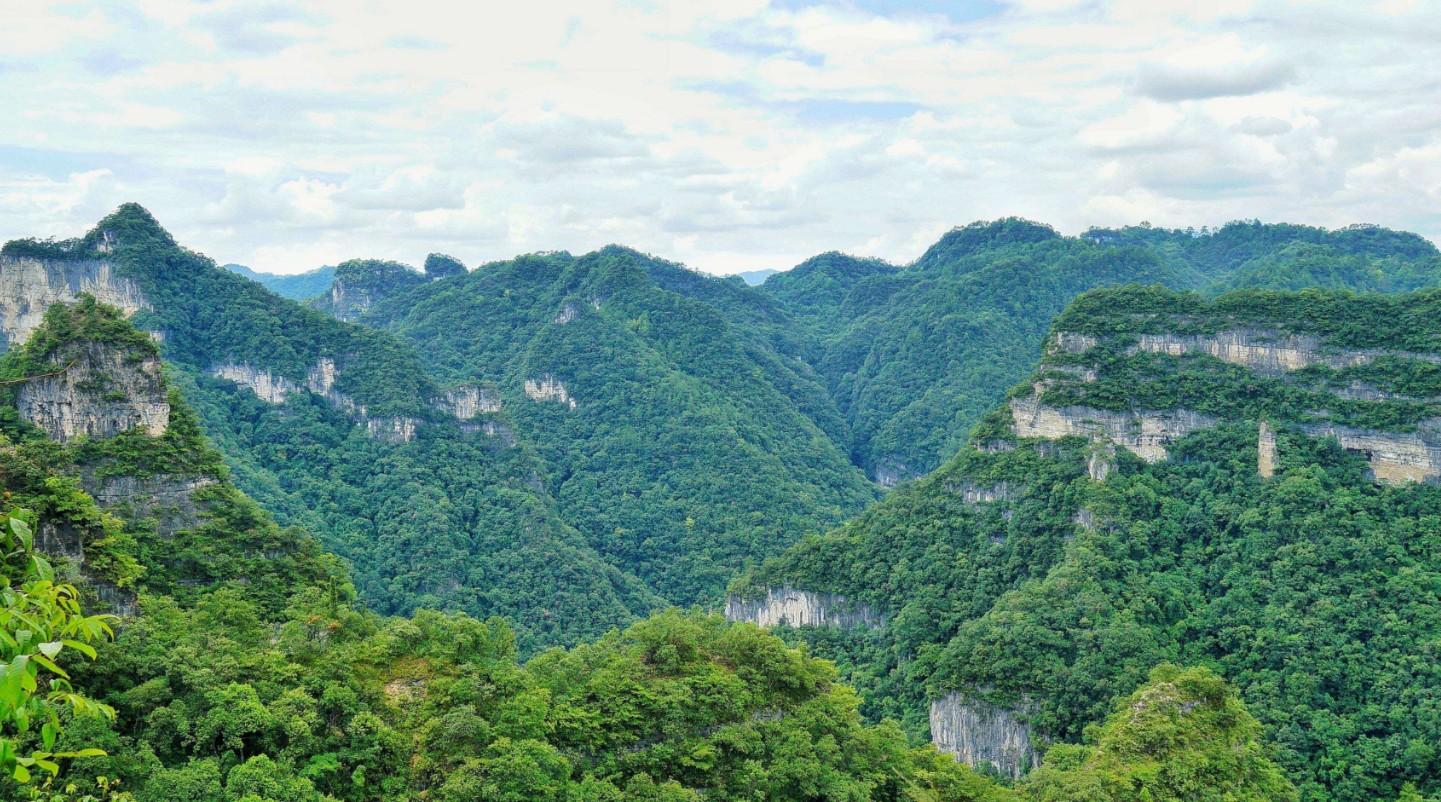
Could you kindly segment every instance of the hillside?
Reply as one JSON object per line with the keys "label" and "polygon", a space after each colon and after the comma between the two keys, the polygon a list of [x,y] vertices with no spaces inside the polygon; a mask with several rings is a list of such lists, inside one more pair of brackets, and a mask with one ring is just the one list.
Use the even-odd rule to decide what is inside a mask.
{"label": "hillside", "polygon": [[922,475],[937,467],[963,445],[967,432],[1030,368],[1051,319],[1075,296],[1088,289],[1137,282],[1216,293],[1237,288],[1299,289],[1306,287],[1398,292],[1441,285],[1441,256],[1428,241],[1411,234],[1360,225],[1334,231],[1285,224],[1233,223],[1216,230],[1186,231],[1142,227],[1089,231],[1079,237],[1063,237],[1044,225],[1012,218],[954,228],[906,268],[829,253],[768,279],[761,289],[806,327],[811,344],[806,353],[850,426],[852,459],[883,485]]}
{"label": "hillside", "polygon": [[549,488],[563,517],[585,534],[589,544],[613,564],[635,574],[672,603],[715,602],[737,566],[781,550],[805,533],[823,531],[858,511],[877,494],[841,448],[846,428],[811,369],[795,355],[801,348],[773,303],[744,287],[614,246],[587,255],[541,254],[484,266],[466,276],[395,290],[358,319],[406,340],[444,382],[493,384],[503,407],[510,410],[518,438],[533,444],[550,471]]}
{"label": "hillside", "polygon": [[86,292],[131,314],[136,324],[157,334],[163,354],[234,474],[237,483],[287,524],[303,526],[351,564],[364,603],[381,613],[408,612],[423,606],[461,609],[480,616],[504,615],[515,624],[525,652],[556,643],[574,643],[634,620],[662,602],[640,580],[607,564],[562,517],[545,488],[546,466],[527,445],[516,440],[509,417],[488,385],[440,385],[408,346],[372,329],[347,324],[279,297],[177,244],[143,208],[127,204],[81,239],[65,242],[13,241],[0,250],[0,338],[16,344],[36,329],[45,306]]}
{"label": "hillside", "polygon": [[[1010,794],[931,750],[909,748],[893,727],[861,724],[849,689],[835,682],[834,669],[747,625],[728,625],[715,617],[661,614],[569,652],[554,650],[524,664],[517,661],[516,636],[504,622],[431,611],[389,620],[358,607],[344,568],[301,529],[282,528],[233,486],[181,393],[167,384],[155,344],[115,310],[84,296],[72,306],[52,305],[28,338],[0,357],[0,652],[6,670],[0,710],[0,798],[20,800],[95,799],[142,802],[333,802],[620,799],[689,802],[710,798],[895,800],[920,786],[964,802],[1011,799]],[[86,606],[121,614],[118,619],[82,618],[64,583],[57,592],[50,578],[80,583]],[[36,646],[34,634],[73,621],[85,626]]]}
{"label": "hillside", "polygon": [[1441,625],[1441,373],[1441,291],[1392,296],[1250,291],[1207,297],[1152,288],[1126,287],[1083,294],[1053,324],[1040,367],[974,429],[969,446],[936,472],[897,491],[852,522],[821,538],[811,538],[734,584],[731,617],[809,625],[785,632],[835,660],[862,691],[870,715],[893,715],[967,761],[1021,774],[1048,740],[1073,740],[1163,660],[1208,665],[1233,682],[1277,749],[1278,760],[1305,800],[1393,799],[1408,781],[1433,794],[1441,787],[1441,769],[1424,746],[1441,734],[1436,662],[1422,656]]}

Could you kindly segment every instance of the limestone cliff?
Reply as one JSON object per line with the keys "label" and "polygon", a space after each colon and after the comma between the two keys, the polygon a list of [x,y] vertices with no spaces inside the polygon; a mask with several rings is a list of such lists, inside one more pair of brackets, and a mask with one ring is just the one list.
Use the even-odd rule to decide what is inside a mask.
{"label": "limestone cliff", "polygon": [[1302,431],[1313,436],[1334,437],[1344,449],[1365,455],[1371,467],[1371,473],[1377,481],[1387,484],[1402,484],[1418,482],[1431,482],[1441,479],[1441,419],[1432,419],[1424,422],[1417,432],[1389,432],[1330,424],[1303,425]]}
{"label": "limestone cliff", "polygon": [[525,395],[533,401],[546,401],[559,403],[573,410],[577,405],[576,399],[572,398],[564,383],[552,375],[548,373],[536,378],[525,380],[523,388]]}
{"label": "limestone cliff", "polygon": [[340,320],[353,321],[365,313],[376,303],[388,297],[425,283],[430,279],[425,275],[397,262],[364,259],[347,261],[337,266],[329,293],[317,302],[316,306],[330,313]]}
{"label": "limestone cliff", "polygon": [[113,264],[102,258],[43,258],[36,256],[0,255],[0,352],[27,339],[40,324],[46,310],[56,302],[72,302],[82,293],[94,296],[99,302],[119,308],[128,315],[149,307],[138,286],[132,280],[117,276]]}
{"label": "limestone cliff", "polygon": [[437,408],[462,421],[469,421],[484,413],[499,413],[501,409],[501,400],[495,388],[467,385],[446,390],[436,404]]}
{"label": "limestone cliff", "polygon": [[728,621],[747,621],[766,628],[778,626],[870,627],[880,626],[883,620],[879,614],[867,605],[854,603],[837,594],[813,592],[786,587],[767,588],[765,596],[760,598],[746,598],[734,594],[728,598],[725,614]]}
{"label": "limestone cliff", "polygon": [[15,392],[15,406],[21,418],[45,431],[53,439],[64,442],[80,437],[106,438],[135,428],[155,437],[163,434],[168,426],[170,412],[160,359],[153,354],[140,354],[99,343],[88,342],[68,345],[50,355],[48,365],[52,370],[21,383]]}
{"label": "limestone cliff", "polygon": [[1031,728],[1027,719],[1033,708],[1028,700],[1022,699],[1018,705],[1007,707],[988,702],[978,696],[956,692],[931,702],[929,715],[932,741],[939,750],[953,755],[960,761],[976,768],[988,765],[1002,776],[1016,779],[1039,762],[1038,752],[1032,742]]}
{"label": "limestone cliff", "polygon": [[1150,463],[1167,458],[1166,445],[1173,440],[1216,423],[1215,418],[1185,409],[1116,411],[1076,406],[1057,408],[1044,405],[1038,396],[1012,398],[1010,409],[1016,435],[1025,438],[1057,439],[1078,436],[1123,446]]}

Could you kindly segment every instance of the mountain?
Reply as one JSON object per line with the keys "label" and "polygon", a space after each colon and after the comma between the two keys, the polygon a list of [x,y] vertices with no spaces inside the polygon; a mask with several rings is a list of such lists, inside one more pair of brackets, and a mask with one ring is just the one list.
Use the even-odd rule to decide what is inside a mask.
{"label": "mountain", "polygon": [[845,426],[772,302],[746,288],[617,246],[581,256],[549,252],[485,266],[464,276],[424,283],[393,284],[357,319],[406,341],[446,383],[489,383],[497,387],[501,405],[511,410],[517,437],[533,445],[550,470],[549,488],[563,517],[583,532],[592,548],[673,603],[719,602],[725,584],[741,564],[780,551],[805,533],[822,531],[860,510],[877,493],[844,452]]}
{"label": "mountain", "polygon": [[14,241],[0,249],[0,341],[22,343],[40,324],[40,313],[53,302],[72,300],[82,291],[124,310],[161,342],[161,352],[225,457],[237,483],[286,524],[303,526],[351,564],[364,603],[383,613],[407,613],[423,606],[462,609],[481,616],[503,615],[514,621],[523,651],[578,641],[635,620],[663,602],[640,580],[607,564],[561,516],[545,487],[547,468],[529,446],[515,439],[513,423],[493,386],[437,383],[411,348],[381,332],[345,323],[277,296],[177,244],[143,208],[125,205],[81,239],[63,242]]}
{"label": "mountain", "polygon": [[1441,767],[1425,747],[1439,731],[1436,661],[1420,657],[1441,627],[1441,370],[1441,290],[1391,296],[1249,290],[1214,296],[1129,285],[1084,293],[1053,323],[1039,367],[973,429],[968,446],[936,472],[893,492],[843,528],[804,541],[736,582],[729,610],[732,618],[805,625],[785,633],[833,660],[862,691],[870,716],[892,715],[965,761],[1020,776],[1047,742],[1074,740],[1164,661],[1212,666],[1235,685],[1275,746],[1277,760],[1305,800],[1390,799],[1408,782],[1431,794],[1441,788]]}
{"label": "mountain", "polygon": [[778,273],[778,270],[773,268],[768,268],[750,271],[746,271],[736,274],[747,286],[757,286],[765,282],[769,277]]}
{"label": "mountain", "polygon": [[329,290],[335,273],[335,267],[323,267],[298,274],[286,275],[257,272],[243,265],[228,263],[221,267],[258,283],[280,296],[292,300],[305,301],[318,297]]}
{"label": "mountain", "polygon": [[761,288],[806,329],[807,359],[821,377],[853,434],[849,447],[852,460],[885,486],[930,472],[963,446],[968,430],[1034,365],[1034,356],[1050,322],[1073,297],[1088,289],[1137,282],[1216,293],[1239,288],[1298,289],[1311,286],[1362,291],[1399,292],[1441,285],[1441,256],[1432,244],[1415,235],[1369,226],[1354,226],[1333,231],[1297,225],[1236,222],[1214,230],[1172,230],[1147,227],[1089,231],[1078,237],[1063,237],[1044,224],[1009,218],[955,228],[905,268],[828,252],[767,280]]}
{"label": "mountain", "polygon": [[[893,726],[861,723],[851,690],[835,682],[833,668],[748,625],[727,625],[718,617],[663,613],[583,646],[518,662],[515,635],[504,622],[431,611],[391,620],[359,607],[343,567],[300,528],[282,528],[234,486],[179,389],[168,384],[156,344],[115,309],[82,294],[72,305],[52,304],[31,331],[0,357],[0,579],[0,651],[7,672],[0,715],[0,795],[7,799],[105,799],[144,802],[327,802],[620,799],[689,802],[717,798],[902,800],[915,787],[974,802],[1012,799],[1008,792],[931,750],[909,747]],[[70,592],[70,580],[119,619],[83,617]],[[115,222],[115,232],[110,253],[121,259],[134,229]],[[35,631],[54,627],[57,640],[35,644]]]}
{"label": "mountain", "polygon": [[362,600],[378,612],[397,615],[432,606],[514,621],[523,653],[591,638],[669,603],[718,605],[735,570],[839,523],[879,495],[846,455],[847,427],[800,353],[804,345],[774,301],[750,289],[616,247],[581,257],[547,254],[467,272],[457,260],[433,254],[425,274],[394,262],[355,259],[336,268],[334,287],[315,304],[329,314],[280,298],[178,245],[143,208],[127,204],[77,241],[12,241],[0,253],[0,338],[18,343],[39,324],[36,311],[87,292],[122,309],[152,333],[240,486],[286,524],[304,527],[351,564]]}

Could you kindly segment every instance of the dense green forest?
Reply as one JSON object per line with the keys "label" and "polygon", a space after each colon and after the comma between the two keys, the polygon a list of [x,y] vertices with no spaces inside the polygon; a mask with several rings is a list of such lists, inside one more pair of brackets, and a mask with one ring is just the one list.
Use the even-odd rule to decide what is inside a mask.
{"label": "dense green forest", "polygon": [[[899,717],[913,733],[924,732],[926,701],[955,689],[1004,707],[1025,703],[1039,737],[1073,741],[1163,660],[1211,667],[1233,682],[1277,749],[1277,760],[1306,800],[1393,799],[1409,781],[1426,793],[1441,790],[1441,680],[1430,646],[1441,627],[1441,489],[1432,483],[1377,482],[1408,459],[1405,443],[1428,439],[1441,395],[1434,370],[1441,344],[1437,291],[1394,296],[1248,291],[1207,298],[1155,288],[1128,287],[1084,294],[1057,320],[1054,332],[1095,338],[1067,348],[1056,335],[1037,373],[1013,392],[1010,404],[1037,403],[1084,424],[1109,414],[1163,421],[1167,411],[1203,412],[1205,427],[1167,440],[1165,460],[1147,463],[1117,445],[1114,453],[1079,436],[1047,441],[1015,437],[1012,409],[997,408],[973,431],[973,443],[937,472],[897,491],[854,521],[821,538],[810,538],[735,584],[742,595],[779,584],[835,592],[887,611],[888,621],[880,630],[806,629],[784,633],[833,658],[862,692],[868,715]],[[1260,349],[1308,347],[1310,363],[1269,370],[1235,360],[1267,361],[1265,352],[1237,352],[1226,362],[1197,345],[1187,354],[1138,349],[1140,335],[1205,338],[1238,331],[1255,333]],[[1275,430],[1274,477],[1260,476],[1260,423]],[[1349,451],[1328,435],[1335,430],[1369,438]]]}
{"label": "dense green forest", "polygon": [[[533,445],[552,473],[549,487],[564,518],[584,533],[590,545],[613,564],[638,576],[670,602],[715,602],[726,582],[746,560],[777,552],[803,534],[829,529],[877,495],[841,449],[846,424],[829,407],[824,389],[806,364],[791,354],[798,349],[774,305],[752,291],[623,248],[611,247],[582,257],[549,253],[481,267],[463,278],[398,289],[360,319],[408,340],[447,383],[494,381],[522,439]],[[525,389],[548,378],[564,389],[565,397],[532,398]]]}
{"label": "dense green forest", "polygon": [[1144,226],[1113,230],[1092,229],[1078,237],[1063,237],[1044,225],[1012,218],[956,228],[904,268],[833,253],[821,255],[768,279],[760,290],[779,301],[808,335],[807,355],[852,430],[851,455],[871,476],[891,481],[926,474],[961,448],[971,427],[1030,370],[1049,323],[1075,296],[1088,289],[1137,282],[1215,293],[1241,288],[1298,289],[1309,287],[1395,293],[1441,285],[1441,255],[1432,244],[1416,235],[1369,226],[1355,226],[1334,231],[1298,225],[1237,222],[1212,230],[1173,230]]}
{"label": "dense green forest", "polygon": [[[112,310],[84,297],[73,307],[53,306],[30,342],[0,358],[0,420],[0,732],[0,792],[8,799],[60,802],[322,802],[380,800],[555,802],[697,802],[702,799],[999,802],[1023,800],[1293,799],[1294,791],[1266,756],[1257,724],[1214,673],[1164,666],[1085,743],[1062,749],[1015,791],[976,774],[930,747],[911,747],[898,726],[863,724],[854,692],[837,681],[835,668],[748,624],[727,624],[718,617],[664,612],[568,651],[554,648],[521,663],[514,632],[504,621],[422,610],[409,618],[385,618],[359,607],[344,568],[301,529],[283,529],[235,488],[179,391],[167,391],[171,425],[162,433],[52,441],[25,416],[15,393],[90,354],[124,374],[156,356],[156,346]],[[123,398],[126,376],[113,374],[74,390],[65,401],[83,415]],[[123,479],[128,496],[101,507],[89,491]]]}
{"label": "dense green forest", "polygon": [[[163,336],[162,351],[240,485],[286,524],[304,526],[350,563],[363,603],[385,614],[432,606],[512,618],[524,653],[552,643],[576,643],[668,603],[715,605],[734,572],[855,515],[878,494],[865,475],[890,483],[927,470],[960,447],[966,431],[1029,369],[1048,319],[1085,288],[1138,280],[1210,290],[1231,283],[1282,284],[1309,274],[1319,283],[1396,290],[1433,282],[1435,249],[1413,236],[1364,227],[1332,232],[1302,227],[1237,224],[1209,233],[1127,228],[1065,239],[1045,226],[1012,219],[957,228],[907,268],[826,253],[753,289],[615,246],[585,255],[537,254],[468,271],[457,259],[432,253],[421,272],[395,262],[352,260],[335,269],[333,285],[312,308],[279,298],[178,244],[143,208],[127,204],[78,241],[12,241],[3,252],[76,262],[103,255],[145,298],[136,323]],[[486,397],[485,410],[460,421],[448,400],[467,388]],[[295,389],[257,393],[282,381]],[[337,322],[322,309],[364,324]]]}
{"label": "dense green forest", "polygon": [[[663,602],[635,576],[616,569],[592,549],[577,530],[562,519],[545,487],[546,467],[530,447],[506,435],[513,426],[502,413],[482,416],[496,434],[488,434],[435,408],[433,401],[444,392],[409,347],[381,332],[336,321],[325,314],[278,297],[177,244],[142,207],[127,204],[78,241],[63,242],[16,241],[5,245],[4,255],[32,254],[63,262],[94,258],[102,245],[116,272],[136,283],[151,307],[134,316],[138,326],[163,333],[162,353],[175,370],[172,381],[185,392],[240,486],[287,525],[303,526],[352,566],[354,580],[366,605],[382,613],[408,612],[423,606],[464,610],[479,616],[503,615],[513,621],[523,653],[556,643],[575,643],[636,619]],[[334,360],[334,391],[356,406],[348,409],[312,392],[291,392],[281,404],[263,400],[248,388],[210,374],[217,365],[242,364],[302,386],[321,359]],[[392,442],[369,435],[356,409],[371,419],[408,418],[420,422],[411,442]]]}

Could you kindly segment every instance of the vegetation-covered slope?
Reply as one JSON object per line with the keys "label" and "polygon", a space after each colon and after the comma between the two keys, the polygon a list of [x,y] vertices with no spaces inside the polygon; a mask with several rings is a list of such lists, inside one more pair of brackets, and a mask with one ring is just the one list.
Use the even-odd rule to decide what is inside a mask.
{"label": "vegetation-covered slope", "polygon": [[1441,285],[1441,257],[1430,243],[1415,235],[1362,226],[1331,231],[1303,226],[1234,223],[1213,231],[1182,231],[1142,227],[1092,231],[1067,239],[1045,226],[1014,218],[956,228],[905,269],[828,253],[768,279],[762,291],[773,296],[806,327],[814,344],[806,351],[853,430],[852,457],[874,477],[889,482],[930,472],[962,446],[968,429],[1028,371],[1050,320],[1075,296],[1090,288],[1140,282],[1213,292],[1246,287],[1288,289],[1309,287],[1395,292]]}
{"label": "vegetation-covered slope", "polygon": [[564,518],[584,532],[590,545],[618,567],[635,573],[672,603],[714,602],[725,583],[745,561],[777,552],[803,534],[833,526],[876,496],[842,449],[846,429],[811,370],[793,354],[799,348],[772,302],[747,289],[615,246],[582,257],[549,253],[481,267],[463,278],[431,283],[381,301],[361,320],[406,338],[449,383],[493,382],[523,441],[533,443],[550,471],[548,486]]}
{"label": "vegetation-covered slope", "polygon": [[607,564],[561,516],[544,488],[546,467],[524,443],[516,443],[506,417],[483,404],[484,388],[469,388],[470,409],[463,409],[433,380],[413,351],[385,333],[346,323],[278,297],[179,245],[141,207],[127,204],[80,240],[60,243],[20,241],[5,245],[0,273],[30,271],[39,282],[85,269],[95,273],[86,285],[130,283],[142,302],[133,320],[163,337],[162,353],[179,371],[176,377],[234,471],[237,482],[287,524],[303,525],[354,566],[355,580],[367,605],[381,612],[407,612],[423,606],[463,609],[478,615],[504,615],[514,621],[523,651],[591,637],[633,620],[661,602],[641,581]]}
{"label": "vegetation-covered slope", "polygon": [[913,733],[927,729],[927,701],[948,698],[1021,720],[1033,739],[1074,739],[1164,660],[1211,666],[1235,685],[1278,748],[1279,761],[1306,800],[1393,799],[1408,780],[1430,794],[1441,788],[1441,764],[1430,746],[1441,738],[1441,676],[1428,652],[1441,625],[1441,445],[1441,386],[1433,380],[1441,355],[1441,292],[1388,296],[1250,291],[1208,299],[1156,289],[1124,288],[1087,293],[1057,320],[1039,371],[975,429],[971,445],[936,473],[897,491],[849,524],[822,538],[808,539],[735,586],[748,597],[778,585],[836,593],[885,613],[882,629],[807,629],[790,633],[840,661],[845,675],[861,687],[870,713],[902,716]]}
{"label": "vegetation-covered slope", "polygon": [[[521,665],[513,632],[504,622],[429,611],[389,621],[359,608],[343,568],[300,529],[282,529],[233,487],[178,392],[146,382],[158,351],[116,311],[82,298],[73,308],[55,304],[29,342],[0,358],[0,513],[7,549],[0,562],[0,653],[7,656],[0,693],[0,793],[6,799],[166,802],[572,801],[743,799],[792,800],[1007,799],[1007,792],[930,749],[912,749],[892,726],[869,727],[860,722],[853,692],[835,682],[834,669],[752,627],[668,612],[569,652],[553,650]],[[16,616],[45,585],[30,581],[30,545],[12,550],[11,532],[36,533],[38,547],[125,618],[116,622],[118,636],[89,661],[48,664],[36,686],[11,681],[13,670],[60,653],[58,642],[8,660],[35,625]],[[11,703],[62,691],[62,671],[74,677],[74,689],[110,707],[114,717],[63,715],[32,727]],[[139,414],[155,406],[152,390],[168,400],[167,417],[142,417],[119,433],[89,434],[115,404]],[[107,370],[67,385],[62,379],[97,355]],[[61,764],[28,758],[33,774],[14,758],[38,752],[80,755]],[[61,406],[76,413],[64,422],[46,413]],[[53,395],[37,405],[28,400],[41,389]]]}

